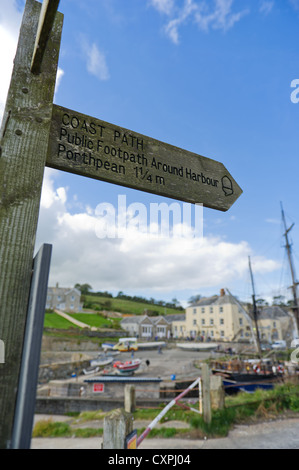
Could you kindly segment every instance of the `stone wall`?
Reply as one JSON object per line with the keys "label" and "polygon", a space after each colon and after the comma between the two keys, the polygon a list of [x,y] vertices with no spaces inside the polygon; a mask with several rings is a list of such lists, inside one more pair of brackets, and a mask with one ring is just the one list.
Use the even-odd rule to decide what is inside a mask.
{"label": "stone wall", "polygon": [[83,369],[90,366],[90,360],[85,360],[83,361],[70,362],[62,363],[57,363],[42,365],[40,365],[39,370],[38,382],[43,384],[48,382],[52,380],[63,379],[67,379],[71,378],[72,374],[75,373],[79,375],[83,373]]}
{"label": "stone wall", "polygon": [[[102,398],[87,399],[77,398],[39,397],[36,399],[35,412],[37,414],[56,415],[60,415],[77,412],[78,413],[85,411],[94,411],[101,410],[105,412],[118,408],[124,408],[124,399]],[[165,404],[165,401],[158,399],[145,399],[147,398],[140,399],[136,398],[136,403],[138,407],[156,407]]]}

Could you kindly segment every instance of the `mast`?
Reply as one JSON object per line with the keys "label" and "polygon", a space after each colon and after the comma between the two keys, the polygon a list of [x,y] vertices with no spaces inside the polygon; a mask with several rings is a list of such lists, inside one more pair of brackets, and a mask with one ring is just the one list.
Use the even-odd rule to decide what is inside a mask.
{"label": "mast", "polygon": [[294,222],[287,230],[285,217],[282,205],[282,202],[281,204],[281,208],[282,218],[284,225],[285,232],[284,235],[286,242],[286,249],[287,251],[290,268],[292,280],[292,286],[290,287],[292,290],[293,296],[293,300],[294,304],[292,308],[296,322],[297,331],[298,331],[299,325],[299,311],[298,307],[297,290],[297,286],[298,282],[296,282],[296,279],[295,270],[292,257],[291,246],[288,239],[288,232],[293,228],[294,224]]}
{"label": "mast", "polygon": [[259,349],[257,341],[256,336],[254,333],[253,325],[252,324],[252,320],[243,306],[238,300],[237,298],[232,295],[228,288],[226,288],[227,293],[233,298],[235,302],[238,306],[247,320],[249,324],[252,336],[253,341],[255,344],[257,350]]}
{"label": "mast", "polygon": [[260,339],[258,325],[258,315],[256,303],[255,294],[255,290],[253,276],[251,265],[250,255],[249,258],[249,267],[251,279],[252,287],[253,295],[252,293],[253,307],[253,313],[255,326],[256,330],[256,334],[257,344],[258,353],[261,357],[261,352]]}

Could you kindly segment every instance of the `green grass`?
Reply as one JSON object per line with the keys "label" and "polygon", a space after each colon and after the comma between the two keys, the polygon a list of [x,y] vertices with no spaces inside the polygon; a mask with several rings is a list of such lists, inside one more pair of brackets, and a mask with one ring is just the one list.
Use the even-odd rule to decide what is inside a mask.
{"label": "green grass", "polygon": [[67,437],[71,436],[71,429],[69,424],[60,422],[53,422],[51,418],[47,420],[42,420],[37,422],[34,427],[32,435],[34,437]]}
{"label": "green grass", "polygon": [[[69,316],[86,324],[92,326],[99,328],[120,328],[119,324],[122,319],[112,319],[106,318],[100,314],[97,313],[93,314],[76,313],[72,314],[67,313]],[[45,313],[44,327],[47,328],[61,329],[80,328],[68,320],[55,313]]]}
{"label": "green grass", "polygon": [[[273,419],[279,416],[283,412],[288,410],[299,414],[299,387],[295,385],[287,384],[285,385],[277,386],[272,390],[258,390],[252,394],[240,393],[232,397],[226,397],[225,409],[217,410],[212,412],[212,420],[210,424],[205,423],[202,416],[197,414],[190,410],[184,410],[176,405],[172,407],[160,421],[160,423],[167,421],[177,420],[186,422],[186,428],[182,429],[177,429],[174,427],[165,427],[155,428],[149,433],[148,438],[155,437],[167,438],[176,436],[177,437],[183,437],[195,430],[197,438],[210,437],[225,437],[235,424],[254,423],[261,419]],[[103,432],[102,428],[95,429],[88,427],[88,421],[103,419],[106,414],[100,410],[94,412],[84,412],[77,415],[76,423],[82,423],[86,422],[87,428],[73,429],[71,425],[67,423],[54,422],[51,420],[46,420],[36,423],[33,432],[33,437],[68,437],[72,436],[79,437],[101,436]],[[152,421],[160,413],[163,408],[159,407],[151,409],[137,409],[133,414],[135,420],[142,419]],[[146,429],[138,429],[139,435]],[[198,403],[193,405],[193,408],[198,409]]]}
{"label": "green grass", "polygon": [[70,322],[62,317],[58,315],[55,313],[45,313],[44,326],[46,328],[64,329],[68,329],[75,326],[75,325]]}
{"label": "green grass", "polygon": [[73,313],[75,314],[68,314],[74,319],[95,327],[100,328],[112,328],[115,323],[114,319],[112,319],[106,318],[99,314],[77,313]]}
{"label": "green grass", "polygon": [[[178,314],[183,313],[183,311],[158,305],[128,300],[124,299],[96,296],[88,294],[84,296],[87,303],[91,305],[98,306],[98,308],[108,310],[124,313],[136,315],[143,315],[145,310],[157,312],[157,314],[161,315],[168,314]],[[109,304],[109,308],[107,308],[108,302]]]}

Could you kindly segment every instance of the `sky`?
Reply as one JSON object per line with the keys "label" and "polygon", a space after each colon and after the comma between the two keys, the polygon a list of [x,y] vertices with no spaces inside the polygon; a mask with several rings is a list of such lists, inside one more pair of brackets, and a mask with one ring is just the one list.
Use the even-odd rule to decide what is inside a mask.
{"label": "sky", "polygon": [[[284,246],[281,203],[284,209],[288,227],[295,224],[290,232],[295,270],[298,265],[299,241],[298,181],[299,173],[299,0],[88,0],[60,0],[59,11],[65,14],[54,103],[221,162],[244,191],[227,212],[202,208],[202,233],[176,236],[173,232],[164,237],[153,231],[151,224],[140,226],[136,209],[141,203],[149,215],[153,204],[176,202],[182,208],[182,202],[156,195],[48,168],[45,169],[35,251],[45,242],[53,245],[49,284],[71,287],[78,283],[89,283],[93,291],[107,291],[115,295],[120,291],[126,294],[168,301],[176,299],[185,307],[193,295],[211,296],[219,293],[221,288],[226,288],[241,300],[250,300],[252,291],[248,262],[250,256],[256,296],[270,302],[275,295],[290,296],[291,277]],[[3,113],[25,0],[0,0],[0,119]],[[126,200],[128,227],[127,233],[114,237],[99,237],[99,208],[104,203],[118,213],[119,196]]]}

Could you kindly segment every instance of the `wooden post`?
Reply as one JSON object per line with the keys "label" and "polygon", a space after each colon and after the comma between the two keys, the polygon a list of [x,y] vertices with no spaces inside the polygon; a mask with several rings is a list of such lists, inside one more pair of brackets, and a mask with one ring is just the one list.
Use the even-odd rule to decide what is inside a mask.
{"label": "wooden post", "polygon": [[125,440],[128,435],[132,432],[133,428],[133,420],[131,414],[128,413],[121,409],[116,409],[104,418],[103,441],[103,449],[125,449]]}
{"label": "wooden post", "polygon": [[224,396],[223,381],[221,376],[213,375],[211,375],[210,380],[210,385],[211,405],[212,409],[222,409],[224,406]]}
{"label": "wooden post", "polygon": [[129,384],[126,384],[124,390],[124,403],[125,411],[129,413],[133,413],[135,411],[136,407],[135,391],[135,387]]}
{"label": "wooden post", "polygon": [[212,418],[211,411],[211,407],[210,386],[210,371],[208,366],[205,362],[202,365],[202,374],[203,396],[203,418],[206,423],[210,423]]}
{"label": "wooden post", "polygon": [[12,433],[25,330],[26,317],[29,300],[34,248],[39,210],[41,192],[49,135],[63,18],[63,14],[57,13],[44,55],[40,75],[33,75],[30,70],[40,12],[41,4],[33,0],[27,0],[21,27],[17,51],[0,134],[0,270],[0,337],[5,345],[5,363],[0,365],[0,414],[1,418],[0,433],[0,448],[10,448]]}
{"label": "wooden post", "polygon": [[35,74],[39,74],[40,73],[44,55],[47,43],[49,39],[53,25],[60,0],[43,0],[43,2],[39,18],[38,28],[36,36],[35,44],[32,58],[31,67],[31,72]]}

